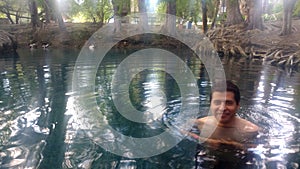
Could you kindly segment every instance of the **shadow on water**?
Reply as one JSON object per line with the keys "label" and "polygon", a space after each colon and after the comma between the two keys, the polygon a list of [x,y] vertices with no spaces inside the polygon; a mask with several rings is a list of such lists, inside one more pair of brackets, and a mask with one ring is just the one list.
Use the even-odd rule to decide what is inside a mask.
{"label": "shadow on water", "polygon": [[13,57],[1,59],[0,63],[4,65],[0,67],[1,72],[0,103],[1,116],[0,114],[1,124],[0,136],[1,144],[0,154],[1,162],[0,168],[37,168],[39,165],[42,168],[61,168],[61,164],[64,158],[64,135],[67,118],[64,116],[66,100],[66,93],[69,86],[68,81],[71,74],[77,54],[69,51],[68,54],[61,51],[27,50],[20,50],[17,58]]}
{"label": "shadow on water", "polygon": [[56,68],[57,72],[51,73],[51,81],[55,81],[51,87],[53,91],[53,95],[49,96],[49,100],[51,103],[51,111],[49,111],[48,123],[52,124],[52,128],[50,128],[50,133],[46,140],[47,143],[43,150],[42,154],[44,159],[40,164],[40,168],[61,168],[61,163],[63,162],[65,149],[64,142],[65,138],[66,126],[68,119],[64,113],[66,110],[67,96],[64,94],[67,93],[67,79],[65,79],[67,76],[67,70],[68,65],[66,63],[62,63]]}

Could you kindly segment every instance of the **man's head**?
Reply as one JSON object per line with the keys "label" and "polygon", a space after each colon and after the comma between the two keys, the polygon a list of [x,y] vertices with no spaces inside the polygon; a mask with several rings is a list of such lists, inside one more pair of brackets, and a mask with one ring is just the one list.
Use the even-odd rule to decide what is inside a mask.
{"label": "man's head", "polygon": [[[232,92],[234,94],[234,98],[237,104],[239,104],[240,100],[240,92],[238,86],[231,81],[229,80],[225,81],[224,83],[224,81],[216,82],[212,87],[212,91],[210,95],[210,103],[212,99],[212,94],[215,92],[225,92],[223,91]],[[225,85],[226,83],[226,87]]]}
{"label": "man's head", "polygon": [[240,95],[239,89],[235,84],[230,81],[228,81],[221,83],[222,82],[217,83],[212,87],[212,91],[210,99],[210,109],[212,113],[219,122],[220,123],[225,124],[229,124],[233,122],[235,116],[238,109],[239,109]]}

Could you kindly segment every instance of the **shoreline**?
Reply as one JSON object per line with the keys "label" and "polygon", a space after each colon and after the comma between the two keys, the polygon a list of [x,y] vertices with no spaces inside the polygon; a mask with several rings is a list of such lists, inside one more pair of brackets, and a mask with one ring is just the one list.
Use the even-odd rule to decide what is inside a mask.
{"label": "shoreline", "polygon": [[[268,61],[273,65],[283,67],[298,67],[300,62],[300,19],[293,20],[293,34],[288,36],[278,36],[281,29],[281,21],[276,21],[264,23],[265,27],[264,31],[253,29],[255,30],[245,30],[243,26],[239,25],[235,25],[230,27],[218,27],[213,30],[208,31],[206,35],[213,44],[216,51],[222,54],[235,57],[243,57],[249,59],[262,59]],[[34,43],[38,49],[44,44],[48,44],[51,48],[66,49],[81,49],[93,34],[100,29],[102,25],[91,23],[66,23],[66,32],[61,32],[57,23],[51,23],[41,28],[37,28],[37,31],[33,33],[30,24],[10,25],[0,25],[0,30],[3,30],[9,33],[15,37],[17,44],[17,48],[29,48],[29,45]],[[129,42],[130,46],[125,46],[131,48],[137,48],[137,49],[143,45],[143,41],[133,38]],[[159,40],[159,43],[163,45],[168,45],[179,48],[178,43],[169,43],[169,41],[165,41]]]}

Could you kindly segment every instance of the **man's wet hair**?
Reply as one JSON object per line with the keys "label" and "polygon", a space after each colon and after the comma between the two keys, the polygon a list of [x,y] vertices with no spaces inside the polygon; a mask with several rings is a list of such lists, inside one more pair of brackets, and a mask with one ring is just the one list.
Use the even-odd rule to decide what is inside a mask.
{"label": "man's wet hair", "polygon": [[231,81],[229,80],[225,81],[220,81],[213,83],[211,90],[212,90],[211,94],[210,95],[210,103],[212,99],[212,94],[215,92],[225,92],[225,91],[229,92],[233,92],[234,94],[234,98],[237,104],[239,104],[240,100],[240,92],[238,86]]}

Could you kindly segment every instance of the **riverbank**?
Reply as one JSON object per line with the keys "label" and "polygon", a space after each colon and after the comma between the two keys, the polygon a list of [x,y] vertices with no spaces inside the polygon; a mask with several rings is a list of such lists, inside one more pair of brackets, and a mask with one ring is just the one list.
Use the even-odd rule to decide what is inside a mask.
{"label": "riverbank", "polygon": [[0,30],[0,54],[3,55],[11,53],[15,53],[17,48],[17,42],[15,38],[16,37],[7,32],[2,30]]}
{"label": "riverbank", "polygon": [[29,48],[29,45],[34,43],[36,48],[41,48],[43,44],[49,44],[53,48],[81,48],[93,33],[99,29],[102,25],[90,23],[65,23],[66,27],[66,31],[64,32],[60,31],[57,23],[51,23],[38,28],[34,33],[30,24],[9,25],[0,25],[0,30],[4,30],[14,36],[17,42],[19,48]]}
{"label": "riverbank", "polygon": [[[213,43],[215,48],[219,53],[223,53],[229,55],[245,57],[249,59],[263,59],[274,65],[286,67],[298,67],[300,62],[300,19],[293,20],[293,34],[286,36],[279,36],[281,29],[281,21],[265,22],[265,30],[246,30],[243,25],[237,25],[229,27],[220,27],[208,32],[207,35]],[[11,25],[0,25],[0,30],[4,30],[14,36],[17,42],[18,48],[29,48],[29,44],[35,44],[37,48],[41,48],[43,44],[48,44],[53,48],[75,48],[80,49],[92,35],[96,31],[101,28],[102,25],[90,23],[65,23],[66,27],[66,32],[60,32],[58,24],[52,23],[39,28],[34,32],[32,32],[31,24]],[[143,44],[135,44],[139,46]]]}

